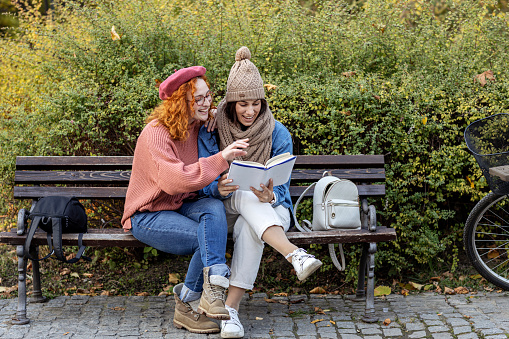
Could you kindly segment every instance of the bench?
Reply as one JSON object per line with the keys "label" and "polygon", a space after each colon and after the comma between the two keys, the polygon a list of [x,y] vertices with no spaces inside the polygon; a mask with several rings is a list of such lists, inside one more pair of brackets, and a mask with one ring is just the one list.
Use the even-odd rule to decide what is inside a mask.
{"label": "bench", "polygon": [[[383,155],[313,155],[311,156],[298,156],[292,175],[291,195],[295,201],[306,188],[295,184],[313,182],[319,180],[325,170],[331,170],[333,175],[354,181],[358,186],[361,202],[362,228],[358,230],[344,230],[302,233],[298,232],[288,232],[288,239],[296,245],[342,243],[363,243],[363,247],[358,276],[358,286],[354,300],[365,301],[365,314],[363,320],[367,322],[377,322],[374,306],[374,256],[377,249],[377,242],[396,240],[395,229],[376,225],[376,214],[374,206],[368,206],[367,197],[379,197],[385,194],[385,180],[384,159]],[[16,158],[16,165],[14,195],[14,199],[36,199],[41,197],[58,195],[97,200],[125,199],[132,163],[132,156],[84,156],[78,157],[42,156],[21,156]],[[27,209],[21,209],[18,214],[17,229],[0,233],[0,242],[17,246],[18,266],[18,308],[12,324],[25,324],[29,322],[26,311],[27,298],[26,293],[26,279],[27,261],[23,256],[23,246],[27,231]],[[83,245],[90,247],[141,247],[146,246],[134,238],[130,232],[126,233],[120,228],[107,228],[93,229],[89,227],[88,233],[83,236]],[[38,261],[32,261],[33,279],[33,292],[30,301],[36,303],[45,301],[41,291],[41,282]],[[37,231],[29,250],[33,257],[38,255],[39,245],[46,245],[46,233]],[[77,234],[63,234],[63,245],[77,245]],[[306,194],[312,197],[312,189]]]}

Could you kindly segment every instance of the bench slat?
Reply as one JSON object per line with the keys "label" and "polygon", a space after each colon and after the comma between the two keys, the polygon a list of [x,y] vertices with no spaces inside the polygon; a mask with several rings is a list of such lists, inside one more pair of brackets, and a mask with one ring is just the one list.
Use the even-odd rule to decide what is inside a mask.
{"label": "bench slat", "polygon": [[[16,159],[16,168],[19,170],[36,170],[41,168],[52,169],[66,169],[83,170],[112,169],[110,170],[130,169],[132,165],[133,156],[18,156]],[[359,168],[384,167],[384,155],[298,155],[294,168],[319,168],[326,167],[330,169],[339,168]]]}
{"label": "bench slat", "polygon": [[[82,199],[125,199],[127,187],[51,187],[29,186],[14,186],[14,199],[34,199],[45,196],[73,196]],[[380,184],[378,185],[358,185],[359,195],[362,196],[381,196],[385,195],[385,185]],[[296,198],[300,196],[307,186],[290,186],[290,193],[292,197]],[[306,193],[306,197],[313,197],[313,188]]]}
{"label": "bench slat", "polygon": [[[288,232],[287,237],[292,243],[301,245],[306,244],[350,243],[365,242],[380,242],[394,240],[396,239],[396,234],[394,229],[383,226],[378,226],[376,232],[371,232],[365,229],[357,230],[342,230],[311,232]],[[91,247],[144,247],[145,245],[134,238],[130,232],[125,232],[121,229],[89,229],[87,233],[83,235],[83,245]],[[18,236],[14,229],[10,232],[4,232],[0,233],[0,243],[4,243],[14,245],[20,245],[24,244],[25,236]],[[62,245],[77,245],[78,234],[62,234]],[[47,244],[46,233],[37,231],[34,237],[32,243],[38,245],[43,245]]]}
{"label": "bench slat", "polygon": [[[70,182],[80,184],[128,184],[131,175],[131,171],[37,171],[29,170],[25,171],[15,171],[15,184],[64,184]],[[380,168],[368,168],[366,169],[337,169],[331,171],[332,175],[345,179],[349,179],[355,181],[385,181],[385,170]],[[326,169],[315,169],[313,170],[293,170],[291,178],[293,182],[306,182],[319,180]]]}

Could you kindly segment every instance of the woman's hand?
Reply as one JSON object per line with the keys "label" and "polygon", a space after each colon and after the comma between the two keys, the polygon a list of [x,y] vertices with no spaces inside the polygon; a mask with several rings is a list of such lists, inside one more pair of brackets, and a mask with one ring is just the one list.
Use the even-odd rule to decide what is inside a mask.
{"label": "woman's hand", "polygon": [[224,159],[228,161],[230,161],[239,156],[247,155],[247,151],[242,150],[250,145],[246,142],[250,139],[245,138],[247,139],[240,139],[234,142],[230,145],[228,146],[221,152]]}
{"label": "woman's hand", "polygon": [[218,190],[222,197],[229,195],[228,194],[232,193],[237,190],[239,186],[233,185],[231,185],[227,186],[226,184],[230,183],[234,180],[230,179],[225,179],[227,178],[227,174],[225,174],[219,178],[218,183]]}
{"label": "woman's hand", "polygon": [[262,189],[262,191],[258,190],[253,187],[250,187],[251,191],[258,197],[259,201],[263,203],[267,203],[271,202],[274,198],[273,187],[273,180],[271,179],[269,180],[269,184],[270,185],[266,186],[262,184],[260,186]]}

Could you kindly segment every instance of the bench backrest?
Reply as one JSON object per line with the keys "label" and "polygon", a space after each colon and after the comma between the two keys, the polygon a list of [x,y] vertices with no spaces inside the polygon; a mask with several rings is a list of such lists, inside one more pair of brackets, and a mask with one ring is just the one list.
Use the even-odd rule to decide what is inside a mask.
{"label": "bench backrest", "polygon": [[[74,196],[80,199],[125,199],[126,193],[131,171],[133,156],[18,156],[16,162],[14,198],[19,199],[31,199],[54,195],[65,195]],[[295,186],[299,183],[310,183],[320,179],[324,171],[331,171],[334,176],[345,179],[349,179],[357,184],[360,196],[380,196],[385,194],[385,182],[384,155],[299,155],[293,169],[290,192],[295,201],[304,190],[306,186]],[[306,194],[312,197],[312,189]]]}

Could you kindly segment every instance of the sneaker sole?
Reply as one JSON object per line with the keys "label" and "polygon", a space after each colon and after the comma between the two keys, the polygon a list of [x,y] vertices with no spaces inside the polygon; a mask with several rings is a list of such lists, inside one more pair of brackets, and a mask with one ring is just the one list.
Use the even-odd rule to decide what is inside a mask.
{"label": "sneaker sole", "polygon": [[219,333],[220,332],[220,328],[206,329],[195,329],[191,328],[180,322],[176,320],[174,320],[173,323],[175,327],[179,329],[184,328],[190,332],[194,333],[203,334]]}
{"label": "sneaker sole", "polygon": [[243,338],[244,336],[244,332],[230,333],[225,333],[221,332],[221,338]]}
{"label": "sneaker sole", "polygon": [[219,320],[230,320],[230,318],[229,314],[215,314],[207,312],[207,311],[200,306],[199,306],[197,310],[197,312],[204,315],[209,318]]}
{"label": "sneaker sole", "polygon": [[321,261],[316,261],[315,263],[308,267],[308,269],[304,272],[301,273],[298,277],[299,280],[302,281],[306,279],[323,265]]}

